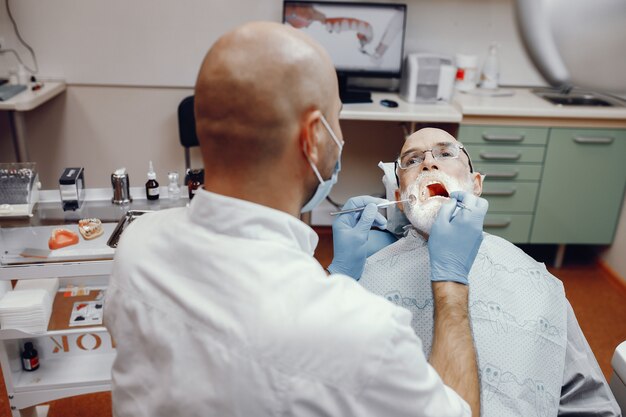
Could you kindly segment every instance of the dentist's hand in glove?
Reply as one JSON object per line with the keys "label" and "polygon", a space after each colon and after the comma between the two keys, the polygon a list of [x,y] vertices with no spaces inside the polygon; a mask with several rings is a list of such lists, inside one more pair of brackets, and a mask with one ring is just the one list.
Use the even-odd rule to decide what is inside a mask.
{"label": "dentist's hand in glove", "polygon": [[333,222],[332,226],[333,232],[334,259],[328,268],[328,272],[345,274],[357,280],[361,277],[367,255],[368,243],[368,235],[372,226],[384,228],[387,222],[384,216],[378,212],[377,204],[386,202],[386,200],[369,196],[360,196],[349,199],[342,209],[349,209],[368,205],[363,211],[338,215]]}
{"label": "dentist's hand in glove", "polygon": [[[468,285],[468,276],[482,241],[483,223],[488,207],[488,202],[484,199],[467,192],[451,192],[450,201],[443,205],[440,210],[430,233],[428,244],[431,268],[431,281],[435,282],[444,281],[452,281]],[[463,204],[466,208],[457,207],[457,201]]]}

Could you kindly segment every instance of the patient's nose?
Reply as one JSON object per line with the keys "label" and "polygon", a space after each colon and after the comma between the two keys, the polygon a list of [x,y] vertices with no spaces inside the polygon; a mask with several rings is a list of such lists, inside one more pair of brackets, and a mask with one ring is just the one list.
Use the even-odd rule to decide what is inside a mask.
{"label": "patient's nose", "polygon": [[432,156],[432,152],[430,151],[425,151],[424,156],[424,160],[421,165],[421,171],[423,171],[438,170],[439,168],[437,162],[437,160]]}

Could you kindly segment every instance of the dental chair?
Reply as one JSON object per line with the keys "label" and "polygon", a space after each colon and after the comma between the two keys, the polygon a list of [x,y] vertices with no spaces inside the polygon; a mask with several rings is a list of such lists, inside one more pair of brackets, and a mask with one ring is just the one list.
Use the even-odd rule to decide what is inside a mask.
{"label": "dental chair", "polygon": [[623,341],[616,349],[611,362],[613,370],[612,376],[609,384],[612,391],[623,414],[626,412],[626,341]]}
{"label": "dental chair", "polygon": [[178,107],[178,109],[179,141],[184,148],[185,162],[185,166],[186,170],[191,168],[190,165],[190,148],[192,147],[199,146],[199,144],[195,128],[194,103],[194,95],[185,98],[181,101]]}

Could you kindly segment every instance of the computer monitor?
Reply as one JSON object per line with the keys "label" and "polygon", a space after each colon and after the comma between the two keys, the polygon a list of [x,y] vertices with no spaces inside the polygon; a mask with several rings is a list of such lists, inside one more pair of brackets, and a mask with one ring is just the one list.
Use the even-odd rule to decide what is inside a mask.
{"label": "computer monitor", "polygon": [[406,19],[406,4],[392,4],[344,2],[298,1],[284,0],[283,22],[305,32],[325,47],[332,59],[337,72],[341,98],[344,103],[353,102],[367,102],[371,101],[369,92],[357,91],[349,91],[347,83],[349,76],[390,78],[400,77],[402,68],[405,23]]}

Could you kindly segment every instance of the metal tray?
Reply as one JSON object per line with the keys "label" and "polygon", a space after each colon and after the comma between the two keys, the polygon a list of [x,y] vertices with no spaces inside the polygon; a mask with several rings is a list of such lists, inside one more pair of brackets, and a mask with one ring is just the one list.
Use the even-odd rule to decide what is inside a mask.
{"label": "metal tray", "polygon": [[128,225],[135,219],[143,214],[153,212],[153,210],[129,210],[120,220],[111,235],[108,241],[107,240],[107,245],[112,248],[117,248],[118,242],[123,232]]}

